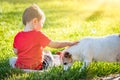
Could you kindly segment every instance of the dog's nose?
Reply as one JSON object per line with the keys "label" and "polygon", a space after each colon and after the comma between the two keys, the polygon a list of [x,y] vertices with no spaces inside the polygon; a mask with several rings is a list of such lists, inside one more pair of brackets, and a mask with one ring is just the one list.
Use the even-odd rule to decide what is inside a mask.
{"label": "dog's nose", "polygon": [[66,61],[64,64],[65,65],[67,65]]}

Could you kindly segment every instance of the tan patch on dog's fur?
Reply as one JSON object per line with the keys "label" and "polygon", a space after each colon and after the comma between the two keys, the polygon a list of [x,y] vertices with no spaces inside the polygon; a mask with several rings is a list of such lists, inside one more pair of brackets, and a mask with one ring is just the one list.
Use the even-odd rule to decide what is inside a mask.
{"label": "tan patch on dog's fur", "polygon": [[120,54],[118,54],[116,58],[116,61],[119,62],[120,62]]}
{"label": "tan patch on dog's fur", "polygon": [[70,52],[65,52],[64,57],[67,58],[71,58],[71,54],[68,53]]}
{"label": "tan patch on dog's fur", "polygon": [[120,33],[119,36],[120,38]]}
{"label": "tan patch on dog's fur", "polygon": [[72,60],[72,56],[69,52],[65,52],[64,55],[64,62],[70,63],[74,60]]}

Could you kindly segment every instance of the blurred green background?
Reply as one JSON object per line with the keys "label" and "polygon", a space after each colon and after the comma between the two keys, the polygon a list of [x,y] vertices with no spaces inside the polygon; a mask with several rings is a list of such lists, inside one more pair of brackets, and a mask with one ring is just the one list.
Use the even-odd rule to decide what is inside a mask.
{"label": "blurred green background", "polygon": [[[87,36],[102,36],[112,34],[119,34],[120,32],[120,0],[0,0],[0,79],[9,79],[13,80],[17,78],[17,79],[21,80],[23,75],[26,80],[29,74],[23,73],[17,69],[13,69],[9,66],[8,61],[9,58],[15,56],[12,49],[14,36],[16,35],[16,33],[24,29],[24,27],[22,23],[22,17],[21,19],[22,14],[25,9],[26,8],[32,4],[37,4],[44,12],[46,16],[46,21],[43,28],[43,32],[51,38],[51,39],[61,41],[72,41],[79,40]],[[71,76],[69,71],[65,73],[60,72],[58,67],[58,72],[54,72],[51,76],[50,73],[46,73],[50,76],[48,79],[49,80],[52,78],[55,78],[51,80],[57,80],[59,80],[52,75],[58,73],[62,73],[60,80],[73,80],[81,78],[81,75],[90,75],[89,77],[93,78],[94,77],[107,75],[113,73],[118,73],[120,72],[120,68],[119,64],[117,64],[105,63],[103,66],[103,63],[100,63],[101,67],[99,68],[96,66],[94,66],[91,72],[80,73],[80,74],[75,76],[69,77]],[[51,50],[53,54],[57,51],[62,50],[64,49],[52,49],[47,47],[47,49]],[[43,80],[39,74],[39,78],[37,79],[42,79]],[[83,77],[88,79],[88,77],[87,76]],[[45,74],[41,75],[45,77]],[[101,68],[100,72],[98,70]],[[75,74],[74,70],[73,73]],[[47,80],[47,79],[46,77],[45,80]],[[19,77],[16,76],[19,75]],[[98,64],[97,64],[96,65],[100,65]],[[109,67],[107,66],[110,65]],[[67,75],[65,76],[62,75]]]}

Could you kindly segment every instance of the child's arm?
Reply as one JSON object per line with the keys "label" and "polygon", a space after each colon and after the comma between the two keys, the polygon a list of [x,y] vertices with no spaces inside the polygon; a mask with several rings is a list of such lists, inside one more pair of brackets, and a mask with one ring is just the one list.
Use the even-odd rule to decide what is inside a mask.
{"label": "child's arm", "polygon": [[78,42],[79,41],[71,42],[67,42],[69,41],[63,42],[55,41],[51,41],[48,46],[48,47],[55,48],[62,48],[67,46],[71,46],[77,44]]}
{"label": "child's arm", "polygon": [[18,51],[16,48],[13,48],[14,53],[17,55]]}

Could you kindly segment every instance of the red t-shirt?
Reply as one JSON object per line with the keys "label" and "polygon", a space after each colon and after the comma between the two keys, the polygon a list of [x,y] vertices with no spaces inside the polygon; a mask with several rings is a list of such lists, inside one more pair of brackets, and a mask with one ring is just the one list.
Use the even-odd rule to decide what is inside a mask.
{"label": "red t-shirt", "polygon": [[43,49],[48,45],[51,40],[44,34],[40,31],[38,31],[32,30],[34,31],[24,32],[22,31],[17,34],[14,39],[13,47],[17,49],[18,51],[17,55],[18,57],[17,61],[16,62],[15,66],[22,69],[36,69],[34,70],[41,69],[42,67],[43,58],[42,53]]}

